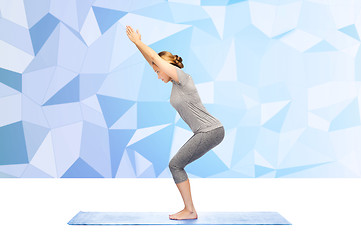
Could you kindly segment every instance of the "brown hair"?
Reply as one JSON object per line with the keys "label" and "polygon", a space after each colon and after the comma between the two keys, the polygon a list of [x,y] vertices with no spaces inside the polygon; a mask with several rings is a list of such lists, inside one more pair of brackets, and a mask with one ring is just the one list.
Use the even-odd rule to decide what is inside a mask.
{"label": "brown hair", "polygon": [[183,68],[184,66],[182,62],[182,58],[177,55],[173,55],[173,54],[167,51],[163,51],[158,53],[159,56],[171,64],[180,68]]}

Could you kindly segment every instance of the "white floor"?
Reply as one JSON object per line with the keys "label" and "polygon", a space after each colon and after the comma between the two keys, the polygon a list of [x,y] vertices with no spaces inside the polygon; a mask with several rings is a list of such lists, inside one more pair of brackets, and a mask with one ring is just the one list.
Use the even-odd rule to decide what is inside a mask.
{"label": "white floor", "polygon": [[194,204],[198,213],[208,211],[277,211],[294,225],[132,225],[98,226],[70,225],[66,223],[80,211],[125,211],[164,212],[168,214],[177,212],[183,208],[183,203],[179,192],[171,178],[152,179],[150,178],[134,179],[0,179],[0,239],[46,239],[154,239],[246,239],[279,240],[284,239],[291,240],[300,239],[314,240],[329,239],[361,240],[361,179],[265,179],[215,179],[190,178],[191,188]]}

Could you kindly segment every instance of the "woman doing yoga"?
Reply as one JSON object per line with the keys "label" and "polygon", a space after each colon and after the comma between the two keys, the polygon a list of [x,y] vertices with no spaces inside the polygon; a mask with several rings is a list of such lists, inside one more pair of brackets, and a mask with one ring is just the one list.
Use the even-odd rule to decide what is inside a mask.
{"label": "woman doing yoga", "polygon": [[136,46],[157,74],[159,79],[166,83],[170,81],[173,83],[170,99],[171,104],[179,114],[181,118],[185,121],[192,131],[193,135],[178,151],[173,157],[169,163],[169,168],[175,182],[182,197],[185,206],[184,209],[177,213],[169,215],[169,218],[174,220],[197,219],[198,216],[192,201],[189,179],[184,169],[185,166],[197,159],[222,142],[224,138],[225,132],[224,128],[220,121],[208,112],[202,103],[195,85],[191,76],[183,71],[182,58],[167,51],[163,51],[157,54],[155,51],[141,41],[141,36],[138,30],[134,31],[130,26],[126,26],[126,32],[128,37]]}

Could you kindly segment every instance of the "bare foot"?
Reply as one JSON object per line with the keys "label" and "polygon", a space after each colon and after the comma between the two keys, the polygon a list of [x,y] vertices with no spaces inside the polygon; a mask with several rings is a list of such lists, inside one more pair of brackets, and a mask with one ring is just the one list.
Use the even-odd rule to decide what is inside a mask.
{"label": "bare foot", "polygon": [[176,214],[172,218],[170,215],[170,219],[175,220],[192,219],[197,219],[198,217],[197,213],[195,212],[197,211],[194,211],[192,212],[187,209],[183,209],[182,211]]}
{"label": "bare foot", "polygon": [[185,210],[187,208],[185,208],[180,211],[176,213],[172,214],[169,215],[170,218],[173,218]]}

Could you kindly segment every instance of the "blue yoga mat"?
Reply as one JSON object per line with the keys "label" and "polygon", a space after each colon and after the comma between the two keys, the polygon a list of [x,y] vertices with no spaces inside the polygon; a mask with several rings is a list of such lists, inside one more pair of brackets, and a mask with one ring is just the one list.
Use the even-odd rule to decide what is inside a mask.
{"label": "blue yoga mat", "polygon": [[169,219],[169,213],[165,212],[84,212],[80,211],[67,223],[70,225],[171,225],[175,224],[190,225],[292,225],[277,212],[198,212],[198,219],[175,220]]}

